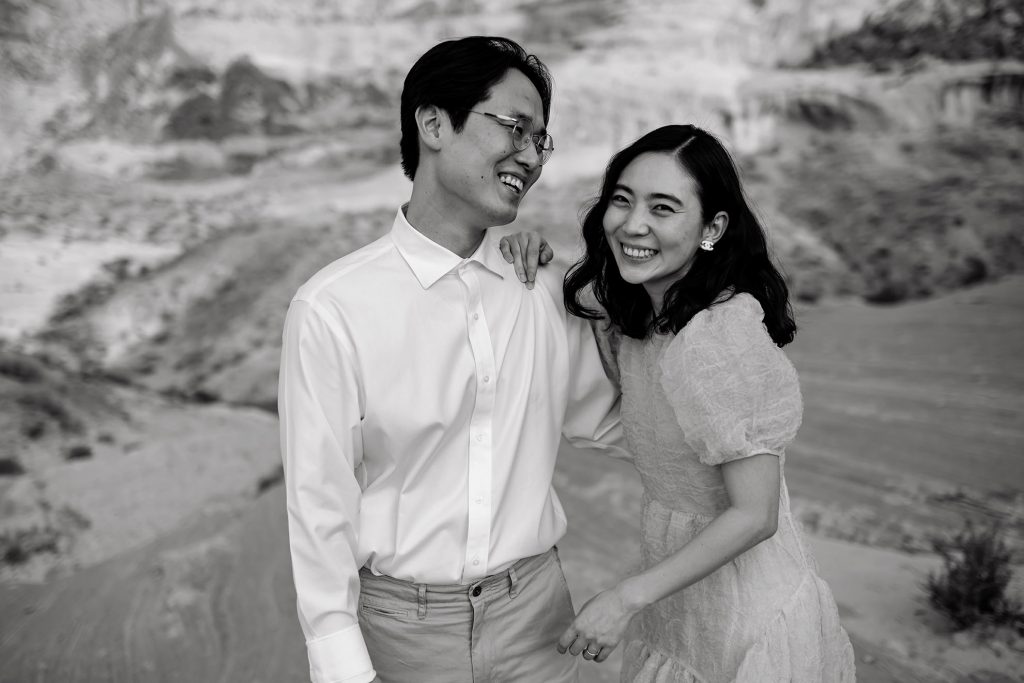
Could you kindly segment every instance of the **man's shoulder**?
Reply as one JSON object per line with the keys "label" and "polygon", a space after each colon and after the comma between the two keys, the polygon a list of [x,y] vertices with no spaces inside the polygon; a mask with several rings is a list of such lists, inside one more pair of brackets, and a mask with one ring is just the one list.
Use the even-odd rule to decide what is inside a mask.
{"label": "man's shoulder", "polygon": [[[555,309],[564,313],[564,309],[562,305],[562,283],[568,266],[562,259],[537,267],[535,279],[535,289],[548,298]],[[518,279],[514,264],[506,262],[500,254],[500,239],[514,231],[506,226],[501,228],[490,228],[485,238],[488,248],[493,249],[495,254],[499,254],[493,261],[494,267],[505,278],[506,282],[519,287],[525,286]]]}
{"label": "man's shoulder", "polygon": [[563,299],[562,294],[562,286],[566,270],[565,265],[559,262],[553,262],[537,268],[536,281],[536,285],[541,288],[552,300],[559,308],[562,308]]}
{"label": "man's shoulder", "polygon": [[377,267],[387,262],[390,256],[397,253],[389,233],[376,240],[329,263],[314,274],[300,286],[292,299],[317,303],[327,299],[345,298],[346,294],[354,294],[366,287],[371,287],[381,275],[381,269]]}

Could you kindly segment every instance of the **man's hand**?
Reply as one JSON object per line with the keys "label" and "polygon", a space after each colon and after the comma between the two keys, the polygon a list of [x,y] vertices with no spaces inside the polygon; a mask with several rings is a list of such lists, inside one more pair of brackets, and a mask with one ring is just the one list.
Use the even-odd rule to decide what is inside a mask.
{"label": "man's hand", "polygon": [[505,260],[510,263],[514,263],[517,275],[521,282],[526,284],[527,289],[533,289],[538,265],[547,265],[554,257],[553,251],[544,238],[537,233],[532,231],[514,233],[504,237],[500,240],[500,249]]}

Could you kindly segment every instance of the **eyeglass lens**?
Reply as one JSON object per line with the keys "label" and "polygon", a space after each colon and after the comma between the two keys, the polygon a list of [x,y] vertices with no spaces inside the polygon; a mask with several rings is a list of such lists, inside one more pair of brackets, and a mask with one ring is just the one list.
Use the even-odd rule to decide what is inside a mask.
{"label": "eyeglass lens", "polygon": [[517,122],[512,131],[513,145],[520,151],[526,149],[529,144],[534,144],[541,159],[541,164],[545,163],[550,157],[553,151],[552,138],[548,135],[539,135],[535,136],[527,133],[523,126]]}

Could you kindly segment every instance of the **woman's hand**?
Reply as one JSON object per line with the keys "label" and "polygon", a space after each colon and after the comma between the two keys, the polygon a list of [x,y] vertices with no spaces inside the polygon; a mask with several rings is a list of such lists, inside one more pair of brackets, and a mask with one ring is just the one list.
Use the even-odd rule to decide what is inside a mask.
{"label": "woman's hand", "polygon": [[528,290],[533,288],[538,265],[545,265],[553,259],[553,251],[544,238],[534,231],[525,231],[502,237],[500,241],[500,249],[505,260],[510,263],[514,263],[517,275],[521,282],[525,283]]}
{"label": "woman's hand", "polygon": [[637,610],[628,605],[620,586],[600,593],[589,600],[582,608],[570,626],[559,639],[557,646],[558,651],[563,654],[568,651],[573,656],[583,653],[583,658],[600,663],[606,660],[622,639],[629,623]]}

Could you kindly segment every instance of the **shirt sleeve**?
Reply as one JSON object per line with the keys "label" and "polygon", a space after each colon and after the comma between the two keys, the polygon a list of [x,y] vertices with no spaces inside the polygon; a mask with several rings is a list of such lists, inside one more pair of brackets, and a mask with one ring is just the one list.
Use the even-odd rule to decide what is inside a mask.
{"label": "shirt sleeve", "polygon": [[284,330],[278,394],[282,458],[284,467],[290,549],[300,625],[305,636],[312,683],[368,683],[376,676],[357,622],[359,567],[356,558],[361,490],[356,473],[362,461],[360,387],[351,349],[339,324],[330,324],[310,302],[295,299],[287,312]]}
{"label": "shirt sleeve", "polygon": [[632,461],[632,456],[626,451],[619,410],[621,396],[617,382],[606,371],[593,330],[589,322],[567,314],[566,323],[570,359],[568,400],[563,427],[563,434],[569,442],[578,447],[594,448],[614,457]]}
{"label": "shirt sleeve", "polygon": [[761,306],[751,295],[740,294],[696,315],[672,341],[661,359],[661,383],[687,444],[697,453],[701,462],[711,466],[763,453],[782,456],[785,448],[795,437],[802,419],[802,401],[796,371],[780,348],[775,345],[764,326]]}
{"label": "shirt sleeve", "polygon": [[618,359],[621,336],[619,329],[606,318],[598,320],[591,320],[590,324],[597,344],[600,358],[606,374],[613,382],[621,393],[621,380]]}

